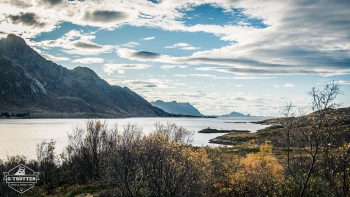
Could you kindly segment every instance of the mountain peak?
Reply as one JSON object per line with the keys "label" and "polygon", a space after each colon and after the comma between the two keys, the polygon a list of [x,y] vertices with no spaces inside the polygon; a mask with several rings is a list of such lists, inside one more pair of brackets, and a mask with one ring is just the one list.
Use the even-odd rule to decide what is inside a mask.
{"label": "mountain peak", "polygon": [[169,113],[176,114],[187,115],[198,116],[202,116],[202,114],[194,107],[189,103],[188,102],[184,103],[179,102],[175,101],[170,102],[166,102],[159,100],[155,101],[157,102],[151,102],[152,105],[164,110],[165,111]]}
{"label": "mountain peak", "polygon": [[17,112],[21,112],[21,110],[30,110],[31,117],[116,117],[169,116],[164,111],[154,107],[141,97],[127,88],[122,88],[118,86],[112,86],[102,79],[91,69],[84,67],[78,67],[71,70],[47,60],[26,44],[25,40],[13,34],[9,34],[7,37],[0,40],[0,62],[7,62],[0,66],[0,85],[1,89],[0,94],[0,111]]}
{"label": "mountain peak", "polygon": [[27,45],[24,39],[14,34],[8,34],[5,40],[8,42],[13,43],[11,44],[23,45]]}
{"label": "mountain peak", "polygon": [[36,53],[31,47],[27,45],[26,41],[22,38],[14,34],[8,34],[6,38],[2,38],[0,41],[0,47],[4,53],[10,56],[12,57],[10,58],[17,58],[24,55],[32,55]]}
{"label": "mountain peak", "polygon": [[225,117],[251,117],[251,115],[249,114],[245,115],[241,113],[234,111],[229,114],[223,115],[221,116]]}
{"label": "mountain peak", "polygon": [[77,68],[76,66],[73,70],[73,71],[78,72],[80,73],[78,74],[85,74],[91,76],[98,76],[93,70],[87,67],[83,67],[79,66]]}

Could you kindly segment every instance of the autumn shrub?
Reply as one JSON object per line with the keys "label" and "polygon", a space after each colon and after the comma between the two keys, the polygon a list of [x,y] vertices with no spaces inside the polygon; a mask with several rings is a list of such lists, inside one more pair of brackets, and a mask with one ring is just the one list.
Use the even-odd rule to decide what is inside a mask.
{"label": "autumn shrub", "polygon": [[142,131],[134,126],[129,126],[120,134],[116,138],[116,148],[110,152],[106,161],[108,167],[105,173],[108,179],[114,180],[117,184],[116,193],[120,193],[120,196],[203,196],[208,188],[208,182],[211,171],[210,161],[206,155],[206,151],[202,148],[196,150],[191,147],[186,146],[187,140],[183,140],[189,136],[179,134],[185,134],[189,132],[174,125],[168,124],[167,126],[161,125],[157,125],[157,130],[147,136],[143,135]]}
{"label": "autumn shrub", "polygon": [[100,121],[93,120],[87,122],[85,127],[77,127],[69,137],[69,144],[63,157],[64,158],[60,168],[65,177],[70,177],[66,183],[84,183],[101,179],[113,182],[115,186],[109,190],[101,193],[102,196],[202,196],[209,193],[211,182],[212,167],[210,161],[204,148],[193,148],[190,144],[193,133],[183,128],[171,123],[164,125],[156,123],[154,131],[146,136],[138,126],[129,124],[124,125],[122,131],[116,126],[108,128],[106,124]]}
{"label": "autumn shrub", "polygon": [[272,155],[272,147],[268,145],[261,145],[260,148],[260,152],[256,153],[251,153],[244,157],[238,158],[237,168],[233,169],[233,170],[226,173],[226,176],[229,181],[229,186],[220,188],[220,193],[224,196],[279,196],[281,188],[283,184],[284,178],[284,169],[282,165],[278,162],[277,158]]}
{"label": "autumn shrub", "polygon": [[77,126],[69,136],[69,143],[63,156],[64,160],[63,166],[69,171],[73,173],[65,173],[68,178],[73,182],[81,183],[85,183],[91,181],[101,179],[101,171],[104,167],[104,161],[106,151],[113,145],[114,137],[118,131],[117,130],[109,129],[108,128],[107,124],[99,120],[90,120],[86,122],[85,127],[81,127]]}

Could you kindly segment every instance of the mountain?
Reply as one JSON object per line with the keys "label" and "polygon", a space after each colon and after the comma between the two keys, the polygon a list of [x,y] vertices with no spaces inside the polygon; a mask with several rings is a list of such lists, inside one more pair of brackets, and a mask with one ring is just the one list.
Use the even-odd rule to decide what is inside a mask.
{"label": "mountain", "polygon": [[7,37],[0,40],[0,112],[21,113],[23,112],[30,113],[32,117],[124,117],[147,116],[169,116],[166,112],[153,106],[140,96],[126,87],[114,86],[110,85],[89,68],[83,67],[78,67],[71,70],[47,60],[27,45],[23,39],[10,33]]}
{"label": "mountain", "polygon": [[222,117],[251,117],[251,115],[249,114],[245,115],[241,113],[233,111],[234,112],[229,113],[231,114],[222,115]]}
{"label": "mountain", "polygon": [[166,102],[159,100],[155,101],[157,102],[151,102],[152,105],[161,109],[165,111],[166,112],[173,114],[189,115],[194,116],[203,116],[198,110],[189,103],[179,103],[175,101],[170,102]]}

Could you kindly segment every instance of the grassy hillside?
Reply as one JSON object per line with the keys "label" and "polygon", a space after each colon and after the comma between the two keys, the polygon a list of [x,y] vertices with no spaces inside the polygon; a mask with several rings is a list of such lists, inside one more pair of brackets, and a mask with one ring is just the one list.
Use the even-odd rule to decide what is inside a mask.
{"label": "grassy hillside", "polygon": [[[213,143],[228,145],[238,145],[247,144],[262,144],[266,142],[271,144],[275,146],[279,146],[281,141],[284,137],[285,129],[286,124],[290,118],[275,118],[254,122],[254,123],[258,124],[271,125],[271,126],[261,129],[254,133],[228,133],[224,135],[215,138],[210,141]],[[347,108],[329,109],[326,113],[327,116],[335,117],[340,120],[339,125],[335,134],[334,137],[339,143],[338,145],[340,145],[344,142],[350,141],[350,107]],[[312,125],[317,115],[317,112],[315,112],[307,115],[302,118],[300,117],[295,117],[295,122],[299,122],[298,127],[301,129],[306,129]]]}

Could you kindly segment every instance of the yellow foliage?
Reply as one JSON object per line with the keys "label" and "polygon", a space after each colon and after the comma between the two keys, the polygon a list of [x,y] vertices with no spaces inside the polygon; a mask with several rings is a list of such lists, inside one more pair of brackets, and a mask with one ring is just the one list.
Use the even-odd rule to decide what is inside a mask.
{"label": "yellow foliage", "polygon": [[272,154],[272,147],[273,146],[269,145],[265,144],[267,145],[261,145],[260,148],[260,154]]}
{"label": "yellow foliage", "polygon": [[246,193],[257,192],[261,194],[265,194],[276,195],[278,188],[282,185],[284,178],[284,170],[282,166],[278,163],[277,158],[272,155],[272,146],[268,145],[260,146],[260,153],[255,153],[249,154],[245,157],[240,159],[238,171],[237,169],[235,172],[228,172],[227,176],[229,179],[231,184],[231,188],[237,192],[240,195],[244,196]]}

